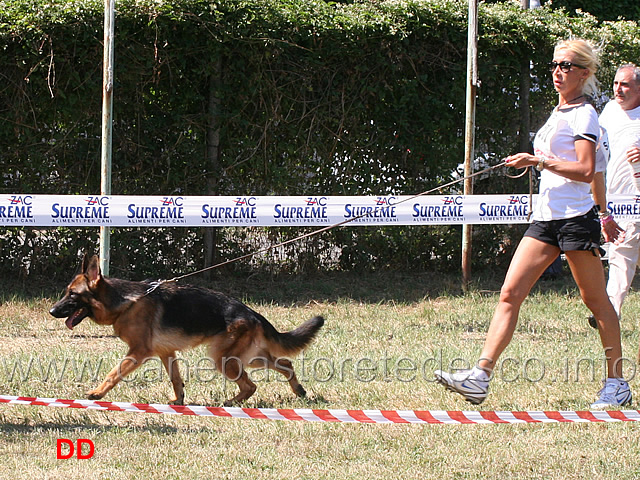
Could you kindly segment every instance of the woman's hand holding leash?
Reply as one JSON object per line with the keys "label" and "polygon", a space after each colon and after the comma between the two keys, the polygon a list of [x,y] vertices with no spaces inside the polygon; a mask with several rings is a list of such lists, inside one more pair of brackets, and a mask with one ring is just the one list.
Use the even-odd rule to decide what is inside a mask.
{"label": "woman's hand holding leash", "polygon": [[525,152],[521,152],[510,156],[505,159],[507,166],[517,168],[536,167],[540,162],[539,158],[531,154]]}

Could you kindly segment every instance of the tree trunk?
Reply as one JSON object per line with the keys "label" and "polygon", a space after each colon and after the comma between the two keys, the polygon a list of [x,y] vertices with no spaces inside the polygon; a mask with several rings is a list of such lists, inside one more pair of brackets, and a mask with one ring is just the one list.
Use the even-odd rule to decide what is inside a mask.
{"label": "tree trunk", "polygon": [[[215,60],[214,69],[209,80],[208,119],[206,146],[206,155],[208,168],[207,189],[207,195],[217,195],[218,191],[218,176],[220,169],[220,129],[219,125],[220,99],[218,95],[218,88],[220,84],[221,76],[221,60],[219,58]],[[204,234],[205,251],[204,266],[205,268],[214,264],[217,259],[217,227],[204,227]],[[210,278],[210,271],[206,271],[206,278]]]}

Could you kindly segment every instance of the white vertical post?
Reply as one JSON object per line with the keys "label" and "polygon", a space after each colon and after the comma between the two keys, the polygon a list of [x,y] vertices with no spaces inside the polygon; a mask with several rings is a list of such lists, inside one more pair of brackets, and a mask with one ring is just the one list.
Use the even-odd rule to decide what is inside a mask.
{"label": "white vertical post", "polygon": [[[101,159],[101,195],[111,195],[112,132],[113,95],[114,53],[115,7],[115,0],[105,0],[104,33],[103,75],[102,130]],[[109,275],[110,245],[110,228],[106,226],[100,226],[100,267],[104,275]]]}
{"label": "white vertical post", "polygon": [[[478,84],[477,51],[478,0],[469,0],[467,66],[466,108],[465,123],[465,148],[464,171],[465,178],[472,174],[472,162],[474,157],[475,141],[475,120],[476,92]],[[471,279],[471,262],[472,256],[471,252],[472,232],[471,224],[464,224],[462,234],[462,258],[463,288],[465,292]],[[464,182],[464,195],[473,195],[473,183],[471,178],[466,178]]]}

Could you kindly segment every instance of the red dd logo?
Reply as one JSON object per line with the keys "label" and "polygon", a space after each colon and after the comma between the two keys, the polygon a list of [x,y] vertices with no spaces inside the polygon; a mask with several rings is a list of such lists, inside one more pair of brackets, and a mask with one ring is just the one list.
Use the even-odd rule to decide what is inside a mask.
{"label": "red dd logo", "polygon": [[[78,439],[74,449],[74,442],[68,439],[57,439],[57,459],[68,459],[73,457],[75,450],[77,459],[89,459],[93,457],[95,451],[94,444],[91,439]],[[88,452],[83,453],[82,445],[88,446]]]}

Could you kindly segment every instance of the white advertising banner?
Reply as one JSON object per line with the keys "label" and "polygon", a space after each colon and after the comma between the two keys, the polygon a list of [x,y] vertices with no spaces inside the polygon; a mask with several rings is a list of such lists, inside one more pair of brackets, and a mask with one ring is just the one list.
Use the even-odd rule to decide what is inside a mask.
{"label": "white advertising banner", "polygon": [[[397,225],[472,224],[494,223],[499,224],[527,223],[530,209],[528,194],[495,195],[360,196],[122,196],[0,194],[0,226],[137,227],[310,226],[329,226],[348,221],[352,226]],[[608,201],[608,206],[617,220],[640,220],[640,196],[612,196]]]}

